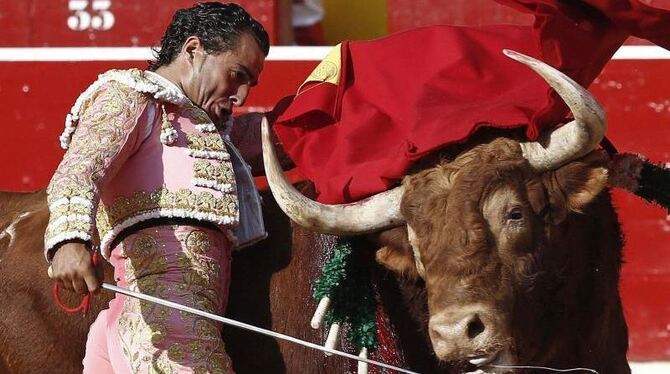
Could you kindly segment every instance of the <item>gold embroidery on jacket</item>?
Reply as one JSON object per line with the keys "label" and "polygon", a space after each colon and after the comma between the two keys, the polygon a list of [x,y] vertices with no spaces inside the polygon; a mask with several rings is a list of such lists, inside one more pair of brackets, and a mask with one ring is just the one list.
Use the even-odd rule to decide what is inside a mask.
{"label": "gold embroidery on jacket", "polygon": [[[109,82],[101,89],[95,92],[81,110],[80,125],[74,134],[69,148],[51,180],[47,190],[51,214],[45,236],[45,244],[48,250],[62,240],[77,238],[90,241],[93,229],[93,211],[97,203],[98,185],[114,159],[121,151],[140,114],[148,100],[146,96],[118,82]],[[81,220],[75,215],[85,215],[91,217],[87,222]]]}
{"label": "gold embroidery on jacket", "polygon": [[211,162],[203,160],[197,160],[194,164],[194,183],[198,186],[211,188],[226,193],[235,193],[235,177],[231,162],[219,162],[217,161]]}
{"label": "gold embroidery on jacket", "polygon": [[56,236],[62,233],[87,233],[91,226],[91,223],[87,221],[68,221],[58,224],[50,223],[46,231],[45,237],[51,238]]}
{"label": "gold embroidery on jacket", "polygon": [[134,217],[138,217],[142,215],[162,211],[161,216],[170,216],[170,211],[179,210],[181,216],[224,224],[216,221],[226,219],[230,221],[229,225],[236,224],[238,208],[236,195],[225,194],[220,197],[216,197],[210,192],[196,192],[186,189],[171,191],[164,187],[152,192],[138,191],[127,197],[123,196],[118,198],[109,206],[100,205],[97,215],[97,224],[100,236],[103,239],[111,230],[122,222]]}
{"label": "gold embroidery on jacket", "polygon": [[[50,203],[52,203],[64,198],[79,197],[89,201],[93,199],[94,196],[93,187],[83,184],[75,179],[63,179],[58,186],[53,186],[50,183],[48,199]],[[83,163],[79,165],[72,165],[72,168],[68,171],[74,170],[76,171],[86,167]]]}
{"label": "gold embroidery on jacket", "polygon": [[91,207],[84,205],[79,204],[70,202],[69,204],[65,204],[54,207],[50,209],[52,215],[58,216],[79,215],[90,216],[91,211]]}
{"label": "gold embroidery on jacket", "polygon": [[188,155],[195,158],[210,159],[225,161],[230,161],[230,155],[224,142],[220,134],[215,132],[208,133],[206,132],[199,132],[188,134],[186,142],[188,150]]}
{"label": "gold embroidery on jacket", "polygon": [[188,105],[183,107],[183,111],[184,115],[191,117],[197,125],[207,124],[211,123],[211,121],[207,114],[201,109],[193,105]]}
{"label": "gold embroidery on jacket", "polygon": [[205,134],[191,133],[187,135],[187,145],[189,149],[201,151],[226,152],[226,148],[222,138],[218,133]]}

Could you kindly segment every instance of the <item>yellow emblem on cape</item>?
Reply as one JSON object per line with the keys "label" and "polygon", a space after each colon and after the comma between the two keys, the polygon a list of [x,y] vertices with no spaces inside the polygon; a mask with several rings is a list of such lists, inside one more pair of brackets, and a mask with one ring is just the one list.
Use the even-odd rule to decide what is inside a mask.
{"label": "yellow emblem on cape", "polygon": [[298,89],[298,95],[304,85],[309,82],[325,82],[337,85],[339,82],[341,74],[341,43],[335,46],[305,80]]}

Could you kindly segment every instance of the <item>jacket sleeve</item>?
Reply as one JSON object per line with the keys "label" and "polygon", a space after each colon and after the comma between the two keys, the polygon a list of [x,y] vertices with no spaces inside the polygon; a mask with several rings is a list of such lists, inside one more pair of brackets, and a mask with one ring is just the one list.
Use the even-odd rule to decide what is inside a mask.
{"label": "jacket sleeve", "polygon": [[107,82],[91,95],[82,107],[78,124],[69,147],[51,180],[47,189],[47,200],[49,205],[50,217],[45,234],[45,254],[47,261],[51,261],[55,249],[65,241],[76,239],[91,243],[95,226],[95,218],[101,189],[130,155],[134,153],[143,140],[144,129],[137,125],[141,117],[146,121],[150,106],[148,97],[118,82]]}

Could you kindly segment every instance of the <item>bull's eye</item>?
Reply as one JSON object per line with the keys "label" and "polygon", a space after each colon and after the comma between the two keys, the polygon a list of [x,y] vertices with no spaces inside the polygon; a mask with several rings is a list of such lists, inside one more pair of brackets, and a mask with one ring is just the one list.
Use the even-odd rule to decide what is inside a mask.
{"label": "bull's eye", "polygon": [[521,220],[523,217],[523,212],[521,208],[517,207],[516,207],[512,209],[507,213],[507,219],[510,220]]}

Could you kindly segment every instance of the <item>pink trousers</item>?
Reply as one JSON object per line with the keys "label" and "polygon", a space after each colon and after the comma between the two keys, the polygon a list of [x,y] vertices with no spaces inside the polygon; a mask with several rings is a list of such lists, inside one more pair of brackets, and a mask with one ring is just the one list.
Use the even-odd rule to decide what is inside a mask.
{"label": "pink trousers", "polygon": [[[109,308],[101,312],[89,331],[84,361],[84,374],[171,373],[232,373],[232,366],[223,345],[220,323],[187,313],[118,294],[109,304]],[[171,225],[141,229],[126,237],[113,251],[110,260],[115,269],[114,273],[118,286],[218,314],[223,314],[227,300],[230,275],[231,247],[225,235],[219,231],[195,226]]]}

